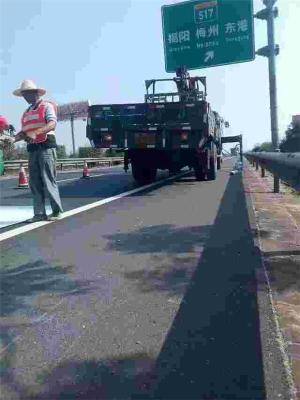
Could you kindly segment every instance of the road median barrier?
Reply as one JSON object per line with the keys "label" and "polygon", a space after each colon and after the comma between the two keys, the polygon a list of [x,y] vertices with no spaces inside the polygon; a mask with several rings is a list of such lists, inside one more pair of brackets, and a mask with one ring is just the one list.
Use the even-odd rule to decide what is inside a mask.
{"label": "road median barrier", "polygon": [[[105,157],[101,158],[80,158],[58,159],[56,165],[57,170],[61,171],[82,168],[84,167],[84,163],[86,162],[88,168],[103,167],[110,167],[115,165],[119,165],[123,164],[123,157]],[[4,174],[16,174],[19,170],[21,165],[28,170],[28,160],[9,160],[4,162]]]}
{"label": "road median barrier", "polygon": [[288,184],[300,193],[300,152],[290,153],[268,152],[248,152],[244,154],[247,159],[252,165],[256,171],[259,171],[259,166],[261,169],[261,177],[265,177],[266,170],[273,174],[275,178],[276,177]]}

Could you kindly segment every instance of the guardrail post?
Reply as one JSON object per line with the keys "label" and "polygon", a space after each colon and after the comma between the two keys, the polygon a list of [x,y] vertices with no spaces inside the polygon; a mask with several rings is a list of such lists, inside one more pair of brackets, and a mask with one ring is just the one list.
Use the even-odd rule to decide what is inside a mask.
{"label": "guardrail post", "polygon": [[279,193],[280,191],[280,183],[279,176],[276,174],[272,175],[274,176],[274,193]]}

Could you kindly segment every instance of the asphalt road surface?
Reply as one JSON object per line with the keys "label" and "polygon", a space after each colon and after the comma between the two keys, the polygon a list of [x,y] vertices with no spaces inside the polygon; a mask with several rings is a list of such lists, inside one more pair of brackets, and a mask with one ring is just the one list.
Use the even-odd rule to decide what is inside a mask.
{"label": "asphalt road surface", "polygon": [[[1,242],[1,374],[1,398],[6,400],[21,399],[41,400],[70,399],[226,399],[266,399],[270,384],[281,399],[286,399],[285,394],[276,391],[282,376],[281,364],[275,365],[272,379],[266,383],[260,330],[255,269],[260,266],[250,227],[241,174],[229,175],[232,164],[230,160],[225,163],[215,182],[196,182],[193,177],[188,175],[111,202],[65,219],[38,228]],[[121,172],[87,181],[76,181],[60,186],[65,207],[70,208],[135,187],[131,177]],[[29,194],[23,192],[14,194],[15,202],[29,199]],[[6,200],[11,199],[11,192],[6,189]]]}

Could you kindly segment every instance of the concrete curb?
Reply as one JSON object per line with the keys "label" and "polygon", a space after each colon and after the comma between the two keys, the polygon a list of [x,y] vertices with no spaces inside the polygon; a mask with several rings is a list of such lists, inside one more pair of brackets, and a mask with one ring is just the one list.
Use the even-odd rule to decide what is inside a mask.
{"label": "concrete curb", "polygon": [[[262,270],[257,270],[256,273],[257,287],[262,289],[262,283],[266,289],[261,292],[258,290],[257,294],[258,298],[258,304],[260,317],[261,331],[262,344],[264,345],[262,349],[263,353],[265,380],[273,383],[271,384],[277,387],[267,388],[267,400],[273,400],[276,398],[291,400],[296,400],[297,392],[294,381],[290,362],[287,350],[288,346],[284,338],[280,328],[278,315],[274,305],[274,298],[263,256],[259,232],[259,227],[256,222],[253,201],[250,191],[245,193],[250,225],[252,232],[254,233],[253,238],[261,264]],[[272,344],[268,335],[267,323],[273,328],[274,338],[278,347],[278,354],[284,370],[283,382],[274,382],[270,373],[270,360],[268,360],[267,353],[270,351]],[[271,311],[271,320],[265,322],[264,317],[270,314],[266,309],[268,306]],[[287,393],[279,393],[284,390]],[[243,175],[243,184],[244,182],[244,173]]]}

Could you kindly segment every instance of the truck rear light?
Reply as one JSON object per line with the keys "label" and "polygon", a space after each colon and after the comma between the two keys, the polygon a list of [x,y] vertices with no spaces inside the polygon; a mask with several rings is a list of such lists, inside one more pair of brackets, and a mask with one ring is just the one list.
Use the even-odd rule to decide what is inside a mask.
{"label": "truck rear light", "polygon": [[150,110],[157,109],[164,109],[165,107],[165,105],[163,104],[159,104],[151,103],[149,104],[149,108]]}
{"label": "truck rear light", "polygon": [[181,140],[186,141],[188,138],[188,134],[186,132],[182,132],[181,135]]}

